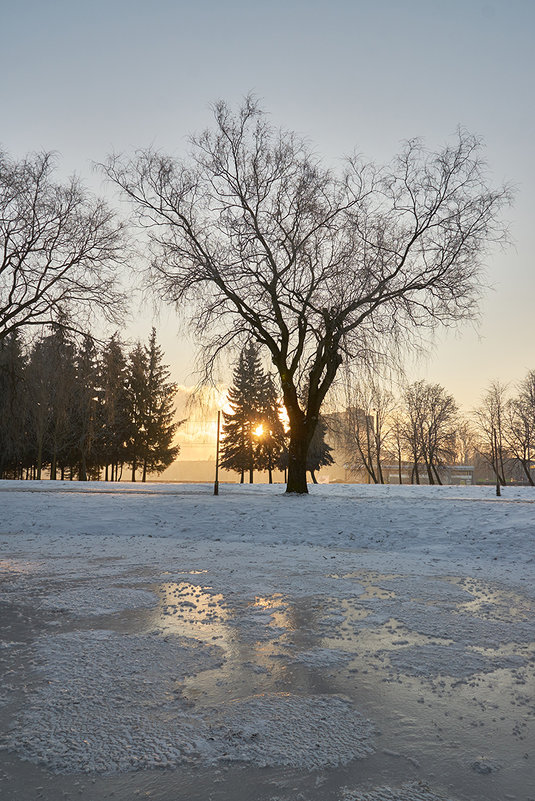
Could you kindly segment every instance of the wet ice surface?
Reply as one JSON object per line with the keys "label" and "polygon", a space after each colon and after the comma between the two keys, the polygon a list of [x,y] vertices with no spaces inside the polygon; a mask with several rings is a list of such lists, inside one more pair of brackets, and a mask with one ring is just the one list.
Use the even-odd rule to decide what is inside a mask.
{"label": "wet ice surface", "polygon": [[[0,535],[5,560],[0,594],[6,614],[0,658],[3,674],[0,707],[5,734],[0,760],[1,797],[21,801],[32,798],[131,799],[140,795],[163,799],[260,799],[264,801],[465,801],[533,798],[533,699],[535,667],[533,604],[525,568],[532,556],[533,529],[520,517],[528,538],[495,569],[501,541],[495,542],[481,571],[477,553],[462,561],[450,539],[451,559],[439,535],[408,554],[379,542],[374,550],[368,535],[320,545],[287,537],[275,545],[264,540],[235,542],[244,505],[240,498],[230,541],[195,542],[192,532],[176,543],[142,534],[127,540],[110,535]],[[464,525],[474,533],[479,522],[471,504],[465,504]],[[315,520],[320,536],[332,521],[332,507],[326,521]],[[415,509],[405,510],[399,501],[396,524]]]}

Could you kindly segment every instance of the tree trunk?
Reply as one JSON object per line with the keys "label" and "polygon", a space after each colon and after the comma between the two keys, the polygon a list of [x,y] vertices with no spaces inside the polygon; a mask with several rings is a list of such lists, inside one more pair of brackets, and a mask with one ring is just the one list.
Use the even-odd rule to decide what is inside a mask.
{"label": "tree trunk", "polygon": [[252,484],[253,482],[253,468],[249,468],[249,483]]}
{"label": "tree trunk", "polygon": [[314,484],[318,484],[318,482],[315,476],[315,471],[313,470],[308,471],[310,472],[312,479],[312,480]]}
{"label": "tree trunk", "polygon": [[443,483],[440,477],[437,467],[433,464],[433,471],[435,475],[438,485],[442,486],[444,484]]}
{"label": "tree trunk", "polygon": [[142,478],[142,482],[146,483],[147,469],[147,464],[146,460],[144,460],[143,467]]}
{"label": "tree trunk", "polygon": [[308,494],[306,474],[306,464],[308,448],[308,441],[306,438],[304,428],[300,427],[298,431],[291,431],[289,449],[288,476],[286,493]]}

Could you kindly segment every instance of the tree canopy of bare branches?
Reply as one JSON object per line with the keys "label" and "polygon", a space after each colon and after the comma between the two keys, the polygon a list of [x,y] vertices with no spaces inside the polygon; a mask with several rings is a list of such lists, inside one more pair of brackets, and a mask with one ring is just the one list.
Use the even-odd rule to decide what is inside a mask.
{"label": "tree canopy of bare branches", "polygon": [[338,421],[334,433],[344,453],[345,462],[354,473],[364,470],[370,480],[374,483],[385,483],[382,463],[385,452],[388,448],[395,406],[395,400],[391,391],[374,377],[370,376],[346,386],[346,409],[344,414],[335,416]]}
{"label": "tree canopy of bare branches", "polygon": [[480,406],[474,410],[473,415],[479,438],[478,451],[491,467],[496,477],[498,486],[506,486],[505,462],[507,454],[506,449],[505,434],[507,399],[507,386],[498,381],[493,381],[483,395]]}
{"label": "tree canopy of bare branches", "polygon": [[62,185],[53,181],[53,157],[47,153],[32,155],[18,163],[0,151],[0,339],[18,328],[76,318],[80,326],[80,315],[102,311],[110,320],[119,321],[123,308],[123,297],[118,289],[117,270],[123,259],[124,247],[122,227],[115,220],[113,213],[102,200],[91,198],[75,177]]}
{"label": "tree canopy of bare branches", "polygon": [[274,127],[256,100],[249,97],[236,114],[222,101],[214,106],[215,126],[192,139],[191,154],[182,161],[150,150],[138,153],[134,160],[112,157],[106,165],[107,174],[133,201],[139,224],[147,230],[152,246],[152,283],[163,298],[179,306],[194,301],[193,326],[204,341],[208,361],[237,338],[254,337],[270,354],[279,376],[290,425],[288,492],[306,492],[306,456],[324,399],[342,362],[363,358],[379,337],[390,336],[404,341],[414,329],[465,319],[473,314],[477,303],[481,262],[490,244],[504,238],[499,212],[510,199],[508,187],[489,188],[479,140],[461,130],[454,144],[432,154],[417,140],[410,140],[392,164],[382,169],[352,156],[338,172],[324,166],[301,137]]}
{"label": "tree canopy of bare branches", "polygon": [[440,466],[455,457],[458,420],[458,407],[453,397],[441,385],[428,383],[424,381],[418,381],[406,387],[404,392],[405,412],[406,416],[404,430],[406,445],[412,459],[417,483],[420,483],[419,472],[419,463],[424,464],[429,484],[442,483],[439,471]]}

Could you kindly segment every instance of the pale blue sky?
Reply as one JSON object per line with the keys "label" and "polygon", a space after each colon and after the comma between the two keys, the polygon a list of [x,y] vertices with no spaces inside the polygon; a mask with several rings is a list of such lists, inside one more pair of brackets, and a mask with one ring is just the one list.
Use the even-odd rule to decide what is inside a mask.
{"label": "pale blue sky", "polygon": [[[510,215],[515,247],[488,260],[489,281],[496,287],[482,305],[481,339],[469,328],[439,344],[431,358],[414,373],[442,383],[467,406],[472,405],[490,378],[517,381],[535,364],[534,334],[535,168],[533,150],[535,139],[535,1],[438,0],[308,0],[252,2],[201,0],[190,2],[120,0],[12,2],[0,0],[1,24],[0,144],[17,158],[30,150],[49,149],[60,152],[62,172],[76,171],[98,188],[99,179],[91,171],[91,162],[104,159],[109,151],[125,152],[150,144],[178,153],[184,151],[189,133],[210,123],[209,104],[220,97],[235,103],[250,90],[259,95],[277,123],[305,134],[329,161],[356,148],[371,160],[389,161],[403,139],[422,135],[430,146],[441,146],[460,124],[485,138],[488,158],[497,182],[507,178],[518,187],[517,201]],[[191,383],[189,352],[175,337],[175,324],[170,314],[158,330],[178,382]],[[152,321],[146,316],[134,330],[145,338]]]}

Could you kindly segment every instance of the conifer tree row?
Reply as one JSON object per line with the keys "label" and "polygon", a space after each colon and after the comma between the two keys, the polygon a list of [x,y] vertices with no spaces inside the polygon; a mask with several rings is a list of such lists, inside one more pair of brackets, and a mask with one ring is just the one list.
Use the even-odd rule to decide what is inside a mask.
{"label": "conifer tree row", "polygon": [[174,461],[180,451],[173,441],[179,423],[174,422],[174,400],[176,392],[153,328],[148,345],[136,344],[128,353],[115,335],[99,350],[90,334],[80,343],[71,340],[62,327],[56,326],[31,345],[25,346],[17,330],[0,341],[0,478],[62,478],[120,480],[128,467],[130,480],[146,480],[149,473],[160,473]]}

